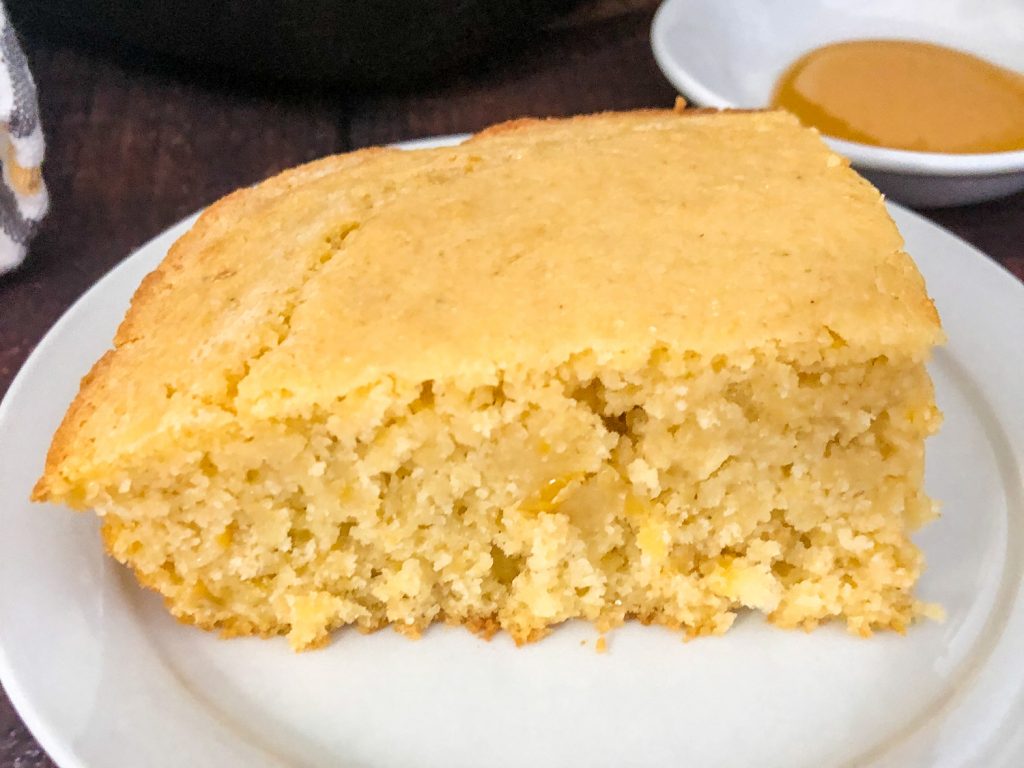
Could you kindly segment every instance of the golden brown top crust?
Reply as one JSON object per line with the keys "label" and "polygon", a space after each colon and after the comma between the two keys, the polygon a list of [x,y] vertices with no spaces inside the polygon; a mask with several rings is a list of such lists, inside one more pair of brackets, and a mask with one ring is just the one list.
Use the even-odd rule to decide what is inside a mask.
{"label": "golden brown top crust", "polygon": [[459,147],[410,152],[374,149],[325,158],[235,193],[210,207],[139,288],[114,344],[85,380],[56,437],[34,497],[76,502],[75,490],[128,457],[143,458],[155,444],[207,433],[229,423],[309,411],[381,380],[416,382],[440,377],[485,380],[497,369],[543,368],[587,349],[608,356],[634,354],[660,344],[676,349],[715,353],[812,342],[826,327],[853,348],[922,357],[942,337],[935,311],[876,190],[791,116],[777,112],[680,113],[666,110],[596,115],[566,120],[520,120],[491,128]]}

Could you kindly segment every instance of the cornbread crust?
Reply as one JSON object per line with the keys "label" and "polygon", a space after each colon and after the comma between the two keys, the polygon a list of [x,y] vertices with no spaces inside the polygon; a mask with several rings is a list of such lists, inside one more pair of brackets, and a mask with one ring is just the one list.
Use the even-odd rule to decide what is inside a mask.
{"label": "cornbread crust", "polygon": [[[535,640],[564,618],[583,615],[607,629],[630,617],[701,635],[726,631],[739,607],[756,607],[782,626],[809,626],[840,615],[855,632],[904,627],[923,609],[909,594],[921,561],[905,534],[930,516],[932,507],[920,490],[923,438],[939,424],[923,362],[941,336],[937,315],[876,191],[786,114],[648,111],[547,121],[521,120],[490,128],[460,147],[409,153],[375,148],[311,163],[229,196],[209,208],[140,287],[109,351],[91,371],[58,431],[32,498],[98,509],[107,549],[164,597],[176,617],[229,635],[288,633],[295,647],[315,647],[337,626],[352,623],[367,632],[389,624],[414,637],[435,620],[461,624],[487,636],[502,626],[520,642]],[[526,440],[539,463],[561,469],[508,468],[506,489],[478,484],[490,497],[388,501],[413,492],[415,468],[451,473],[455,454],[390,464],[373,451],[379,441],[400,455],[407,439],[423,440],[425,423],[452,434],[468,460],[492,461],[488,444],[458,430],[511,430],[502,441]],[[834,433],[806,480],[746,456],[758,445],[748,432],[777,417],[787,431],[789,387],[821,391],[805,400]],[[411,552],[402,539],[448,525],[456,532],[493,531],[513,552],[481,551],[465,579],[435,551],[443,536]],[[726,490],[724,508],[704,491],[722,477],[753,484],[760,473],[775,484],[767,499],[805,498],[818,519]],[[672,439],[718,455],[706,434],[734,445],[716,469],[694,473],[664,448]],[[414,512],[423,516],[372,569],[374,525],[402,527],[387,509]],[[873,518],[859,472],[887,464],[895,474]],[[553,578],[543,542],[574,543],[560,554],[581,572]],[[627,510],[590,533],[582,500]],[[653,429],[672,392],[697,382],[701,395],[671,395],[681,412]],[[230,508],[232,503],[265,505],[279,528]],[[647,586],[616,585],[610,557]],[[782,456],[802,431],[769,436]],[[849,428],[823,407],[829,398],[859,426]],[[613,527],[605,555],[583,551]],[[659,605],[690,589],[693,604]],[[877,563],[857,559],[868,545],[877,548]],[[368,458],[378,473],[348,473]],[[837,468],[830,451],[861,463]],[[832,570],[806,553],[838,558]],[[710,393],[716,386],[728,395],[721,409]],[[551,426],[531,415],[550,406]],[[269,455],[296,456],[272,467]],[[619,595],[607,606],[593,595]],[[746,503],[729,513],[729,497]],[[494,575],[508,567],[511,584]]]}
{"label": "cornbread crust", "polygon": [[[386,150],[374,147],[342,155],[329,156],[285,171],[255,186],[236,190],[206,208],[191,229],[175,242],[158,268],[144,277],[132,298],[127,312],[115,335],[112,349],[107,351],[81,381],[79,392],[66,413],[48,451],[44,473],[33,489],[32,500],[48,501],[56,492],[50,483],[59,481],[56,476],[71,452],[80,447],[73,444],[96,411],[96,402],[103,392],[103,383],[117,364],[118,350],[138,340],[144,333],[145,324],[153,319],[159,319],[162,310],[161,303],[170,288],[170,282],[175,274],[181,272],[195,255],[230,229],[238,219],[248,215],[258,215],[263,207],[286,194],[297,185],[318,179],[332,172],[343,172]],[[223,271],[212,274],[213,279],[233,270],[229,265]],[[89,435],[84,441],[95,442],[95,437]]]}

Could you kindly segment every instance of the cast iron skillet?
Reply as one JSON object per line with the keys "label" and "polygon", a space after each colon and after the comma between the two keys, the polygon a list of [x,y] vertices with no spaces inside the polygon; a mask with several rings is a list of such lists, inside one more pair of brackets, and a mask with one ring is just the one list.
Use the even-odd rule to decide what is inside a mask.
{"label": "cast iron skillet", "polygon": [[334,81],[354,86],[399,85],[421,79],[526,38],[547,20],[577,4],[581,0],[7,0],[16,28],[45,33],[52,32],[90,45],[116,48],[125,45],[194,65],[286,79]]}

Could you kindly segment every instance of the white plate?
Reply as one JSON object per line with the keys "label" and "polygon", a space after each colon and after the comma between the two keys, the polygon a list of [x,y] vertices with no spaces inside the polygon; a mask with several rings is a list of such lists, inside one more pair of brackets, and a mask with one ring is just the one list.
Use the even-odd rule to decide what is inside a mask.
{"label": "white plate", "polygon": [[184,221],[141,248],[78,301],[37,347],[0,407],[0,675],[11,699],[36,737],[63,768],[135,766],[161,767],[578,765],[805,766],[860,764],[902,766],[1021,765],[1024,760],[1024,602],[1020,596],[1024,539],[1024,411],[1020,410],[1024,287],[977,251],[924,220],[894,206],[892,210],[943,314],[950,340],[931,366],[947,423],[929,447],[928,488],[945,503],[944,516],[919,537],[931,564],[919,587],[922,597],[944,603],[949,620],[863,641],[834,626],[807,634],[771,629],[755,616],[743,617],[726,637],[684,643],[669,630],[630,625],[610,635],[608,654],[597,655],[591,627],[570,623],[539,644],[517,650],[505,635],[487,643],[460,629],[433,628],[417,643],[385,631],[369,637],[343,631],[327,649],[295,656],[282,640],[227,640],[178,624],[121,567],[102,555],[95,518],[26,502],[51,435],[88,366],[105,350],[137,284],[193,220]]}
{"label": "white plate", "polygon": [[[838,40],[873,38],[921,39],[965,50],[1009,68],[1024,72],[1024,4],[1017,0],[928,0],[756,0],[665,0],[654,19],[651,35],[653,53],[664,75],[687,97],[701,106],[757,108],[768,105],[774,84],[786,67],[807,51]],[[887,194],[911,206],[957,205],[993,198],[1024,189],[1024,151],[977,154],[928,153],[889,149],[829,138],[828,142]]]}

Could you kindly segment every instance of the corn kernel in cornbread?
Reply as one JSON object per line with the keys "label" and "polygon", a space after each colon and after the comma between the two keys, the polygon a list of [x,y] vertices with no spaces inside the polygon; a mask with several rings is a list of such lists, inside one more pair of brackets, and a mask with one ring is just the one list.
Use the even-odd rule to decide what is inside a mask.
{"label": "corn kernel in cornbread", "polygon": [[319,646],[338,626],[393,627],[414,636],[436,620],[533,641],[567,618],[583,617],[603,631],[633,616],[694,635],[724,632],[744,607],[783,627],[811,627],[836,618],[858,633],[906,626],[925,610],[911,594],[923,560],[907,535],[934,514],[922,488],[924,441],[940,422],[924,361],[941,336],[938,318],[878,193],[808,131],[784,113],[685,113],[652,111],[499,125],[459,147],[413,152],[377,149],[324,159],[234,194],[210,208],[140,288],[109,352],[94,366],[56,436],[34,497],[97,511],[108,551],[162,595],[177,618],[228,634],[286,634],[295,648]]}

